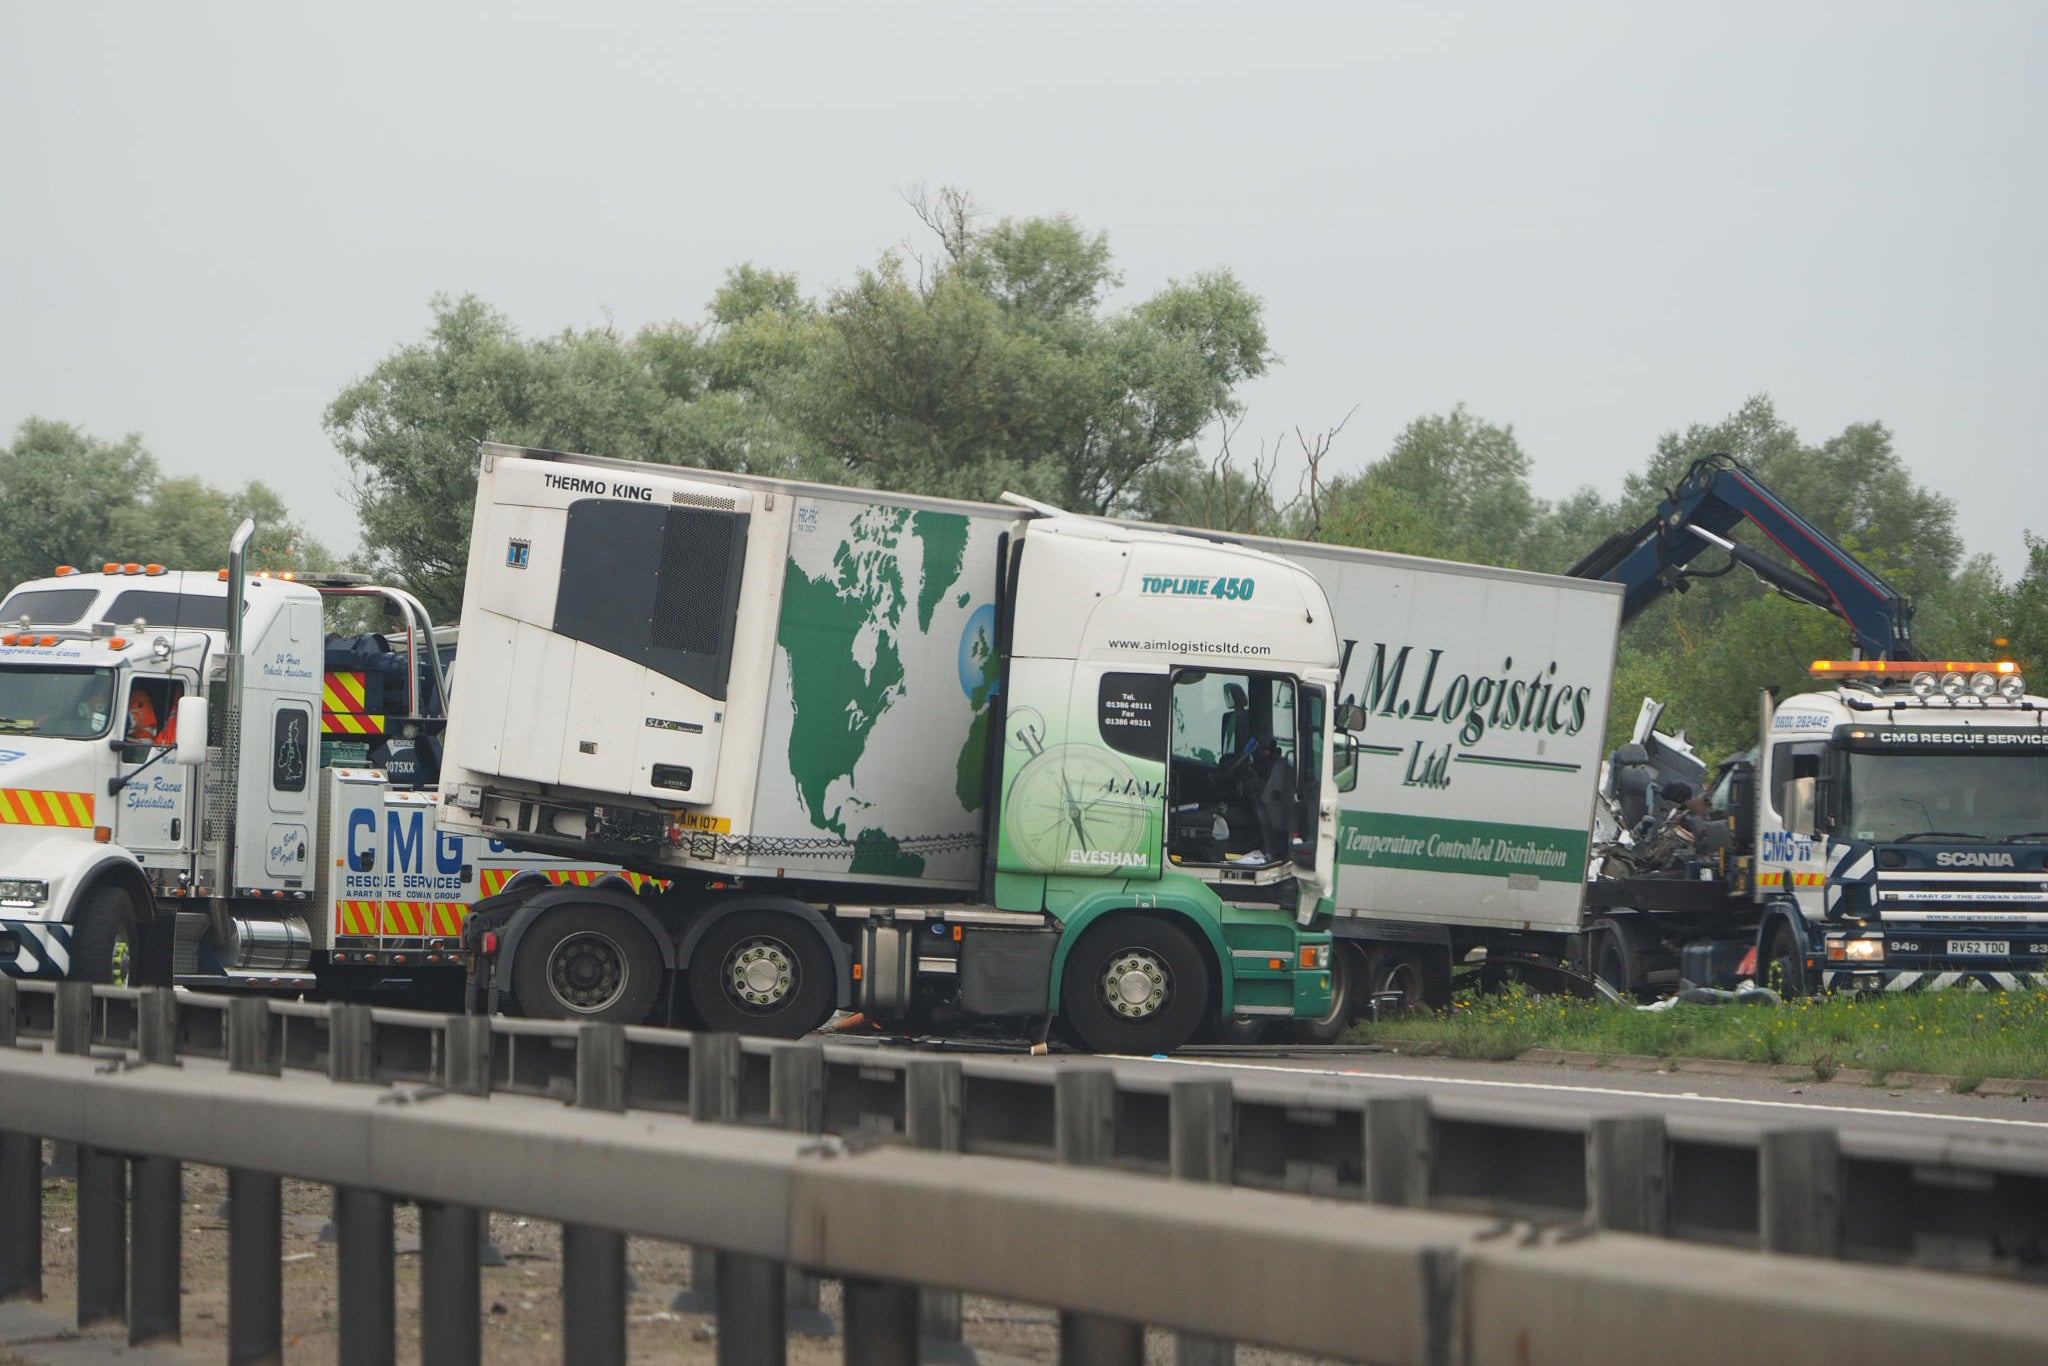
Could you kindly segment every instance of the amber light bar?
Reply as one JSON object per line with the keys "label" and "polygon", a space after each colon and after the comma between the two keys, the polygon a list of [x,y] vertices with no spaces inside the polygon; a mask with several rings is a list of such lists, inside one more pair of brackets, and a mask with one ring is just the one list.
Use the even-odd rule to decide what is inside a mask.
{"label": "amber light bar", "polygon": [[1818,660],[1811,665],[1810,672],[1813,676],[1857,676],[1896,675],[1911,676],[1922,673],[1958,673],[1965,674],[1981,672],[2003,675],[2016,674],[2020,667],[2013,661],[1979,662],[1931,661],[1836,661]]}

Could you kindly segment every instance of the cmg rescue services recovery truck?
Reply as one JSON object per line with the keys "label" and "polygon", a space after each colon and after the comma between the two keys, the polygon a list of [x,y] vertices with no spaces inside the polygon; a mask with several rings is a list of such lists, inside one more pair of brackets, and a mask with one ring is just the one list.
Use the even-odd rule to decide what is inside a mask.
{"label": "cmg rescue services recovery truck", "polygon": [[[0,604],[0,974],[427,1001],[459,1000],[464,975],[459,934],[470,903],[513,882],[626,880],[619,869],[539,858],[436,829],[434,792],[420,786],[419,748],[430,748],[446,686],[423,609],[410,595],[346,575],[245,575],[246,522],[221,573],[177,572],[152,564],[111,564],[20,584]],[[325,604],[353,600],[376,602],[405,624],[394,653],[384,637],[328,640]]]}
{"label": "cmg rescue services recovery truck", "polygon": [[1155,1053],[1241,1022],[1325,1015],[1337,788],[1355,772],[1348,734],[1335,728],[1338,643],[1324,590],[1299,565],[1214,539],[1017,505],[969,504],[486,444],[482,457],[461,631],[465,693],[447,732],[440,824],[534,852],[614,861],[670,884],[653,898],[576,887],[521,889],[479,904],[469,922],[474,1008],[629,1022],[664,1019],[744,1032],[798,1036],[845,1008],[906,1026],[989,1019],[1031,1033],[1050,1023],[1096,1051]]}

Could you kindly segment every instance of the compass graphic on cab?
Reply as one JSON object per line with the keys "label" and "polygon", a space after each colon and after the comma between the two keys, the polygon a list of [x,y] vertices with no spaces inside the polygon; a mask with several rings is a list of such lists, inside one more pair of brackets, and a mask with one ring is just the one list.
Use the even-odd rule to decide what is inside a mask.
{"label": "compass graphic on cab", "polygon": [[1126,868],[1144,868],[1150,862],[1145,847],[1150,805],[1137,796],[1135,774],[1120,758],[1098,746],[1074,743],[1045,744],[1046,728],[1042,715],[1030,707],[1015,709],[1008,718],[1007,746],[1030,755],[1012,779],[1005,800],[1004,830],[1011,844],[1030,869],[1040,872],[1107,873]]}

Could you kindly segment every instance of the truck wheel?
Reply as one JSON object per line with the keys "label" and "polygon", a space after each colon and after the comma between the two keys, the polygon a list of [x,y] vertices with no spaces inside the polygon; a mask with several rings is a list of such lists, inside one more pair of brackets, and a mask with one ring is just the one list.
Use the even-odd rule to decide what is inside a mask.
{"label": "truck wheel", "polygon": [[1091,1051],[1109,1054],[1148,1054],[1169,1052],[1187,1042],[1202,1022],[1208,1005],[1209,983],[1205,962],[1189,935],[1174,925],[1151,916],[1120,916],[1088,928],[1070,954],[1062,976],[1062,1012],[1072,1033]]}
{"label": "truck wheel", "polygon": [[643,926],[624,912],[601,905],[567,905],[546,910],[522,935],[512,971],[513,992],[521,1013],[530,1017],[630,1024],[646,1022],[659,996],[663,964],[658,947]]}
{"label": "truck wheel", "polygon": [[1433,1003],[1427,980],[1427,969],[1421,953],[1415,949],[1388,946],[1373,952],[1367,977],[1373,996],[1396,995],[1400,1000],[1393,1008],[1395,1014],[1406,1014],[1429,1009]]}
{"label": "truck wheel", "polygon": [[1294,1041],[1305,1044],[1329,1044],[1339,1039],[1348,1028],[1353,1018],[1358,986],[1362,976],[1359,950],[1347,943],[1332,943],[1329,963],[1332,991],[1331,1009],[1323,1016],[1311,1019],[1297,1019],[1292,1026]]}
{"label": "truck wheel", "polygon": [[118,887],[104,884],[85,897],[74,923],[71,974],[74,979],[96,983],[128,986],[140,971],[137,920],[132,900]]}
{"label": "truck wheel", "polygon": [[1779,992],[1781,996],[1788,998],[1806,995],[1808,991],[1803,954],[1791,925],[1781,921],[1771,931],[1768,951],[1764,959],[1765,985]]}
{"label": "truck wheel", "polygon": [[1611,986],[1625,998],[1634,999],[1640,994],[1642,974],[1638,956],[1632,943],[1619,922],[1609,918],[1597,921],[1593,927],[1593,975]]}
{"label": "truck wheel", "polygon": [[832,955],[812,927],[793,916],[765,911],[736,912],[713,925],[698,943],[688,968],[689,1003],[708,1030],[797,1039],[824,1025],[834,1013],[836,998]]}

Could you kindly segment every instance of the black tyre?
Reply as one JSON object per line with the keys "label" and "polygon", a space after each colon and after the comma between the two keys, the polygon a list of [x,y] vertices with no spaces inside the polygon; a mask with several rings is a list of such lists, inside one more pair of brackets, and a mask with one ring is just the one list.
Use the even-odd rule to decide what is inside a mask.
{"label": "black tyre", "polygon": [[729,915],[712,926],[696,946],[688,966],[689,1008],[706,1028],[716,1031],[784,1038],[798,1038],[824,1025],[834,1013],[837,996],[832,955],[813,927],[795,916],[771,911],[742,911]]}
{"label": "black tyre", "polygon": [[1809,992],[1803,953],[1793,930],[1788,923],[1780,921],[1773,928],[1768,940],[1768,949],[1760,965],[1764,979],[1761,984],[1777,991],[1785,998],[1804,996]]}
{"label": "black tyre", "polygon": [[1437,1004],[1429,983],[1429,968],[1422,949],[1389,945],[1375,949],[1370,956],[1366,978],[1372,999],[1394,997],[1393,1002],[1378,1006],[1383,1015],[1399,1015],[1427,1010]]}
{"label": "black tyre", "polygon": [[1090,1051],[1111,1054],[1152,1054],[1172,1051],[1188,1041],[1200,1026],[1208,1009],[1210,992],[1207,965],[1189,934],[1173,924],[1152,916],[1119,916],[1090,926],[1070,953],[1062,977],[1061,1001],[1064,1021],[1075,1038]]}
{"label": "black tyre", "polygon": [[620,909],[601,905],[565,905],[547,909],[521,936],[512,968],[513,993],[521,1013],[531,1017],[628,1024],[647,1022],[658,1000],[663,974],[662,953],[642,923]]}
{"label": "black tyre", "polygon": [[141,967],[138,938],[138,923],[133,900],[117,886],[103,885],[86,895],[73,924],[71,975],[76,980],[125,986],[136,983]]}
{"label": "black tyre", "polygon": [[1312,1019],[1298,1019],[1291,1025],[1295,1042],[1306,1044],[1330,1044],[1340,1039],[1352,1022],[1358,1003],[1365,965],[1360,950],[1351,943],[1336,942],[1331,945],[1329,963],[1332,991],[1331,1009],[1322,1016]]}
{"label": "black tyre", "polygon": [[1612,919],[1602,919],[1593,926],[1592,964],[1594,977],[1605,982],[1624,997],[1632,999],[1639,995],[1642,985],[1642,971],[1635,948],[1620,924]]}

